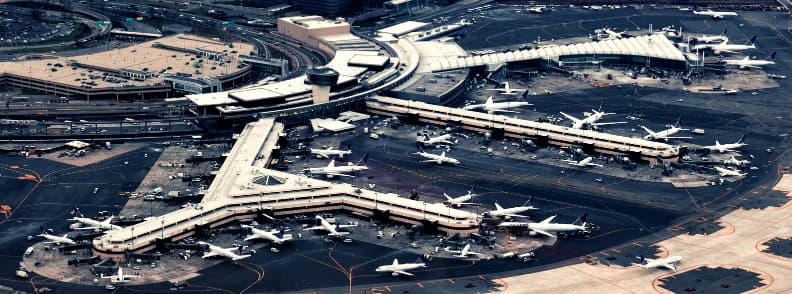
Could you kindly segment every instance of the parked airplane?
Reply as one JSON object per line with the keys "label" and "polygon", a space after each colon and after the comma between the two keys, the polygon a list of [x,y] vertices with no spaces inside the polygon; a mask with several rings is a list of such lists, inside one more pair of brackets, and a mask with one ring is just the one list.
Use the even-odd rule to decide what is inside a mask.
{"label": "parked airplane", "polygon": [[720,43],[712,44],[701,44],[693,46],[693,50],[704,50],[708,49],[713,51],[715,54],[719,54],[723,52],[730,53],[736,53],[740,51],[756,48],[755,44],[756,38],[756,34],[745,44],[729,44],[727,40]]}
{"label": "parked airplane", "polygon": [[393,263],[389,265],[384,265],[380,266],[375,269],[376,272],[390,272],[394,276],[403,275],[410,276],[414,275],[406,271],[421,268],[426,268],[425,263],[409,263],[399,264],[398,259],[394,258]]}
{"label": "parked airplane", "polygon": [[675,272],[677,271],[675,264],[680,262],[684,259],[680,256],[671,256],[666,258],[654,260],[644,258],[644,256],[637,256],[640,260],[640,267],[643,268],[648,269],[660,267],[666,268],[671,270]]}
{"label": "parked airplane", "polygon": [[246,228],[251,230],[251,234],[244,238],[245,242],[252,240],[259,239],[263,239],[268,240],[276,244],[281,244],[287,241],[292,239],[291,235],[284,235],[284,229],[267,231],[256,228],[253,226],[245,225],[241,225],[242,228]]}
{"label": "parked airplane", "polygon": [[748,55],[744,59],[730,60],[723,60],[726,65],[738,66],[740,69],[751,68],[760,68],[765,65],[773,65],[775,64],[774,60],[776,52],[774,50],[766,59],[760,60],[752,60]]}
{"label": "parked airplane", "polygon": [[525,8],[526,13],[527,12],[540,14],[544,12],[547,8],[544,6],[535,6],[531,7]]}
{"label": "parked airplane", "polygon": [[717,151],[720,153],[731,152],[738,151],[734,149],[737,149],[747,145],[744,141],[746,135],[744,134],[734,143],[724,144],[720,144],[718,140],[716,139],[715,145],[708,146],[704,146],[703,149],[706,149],[712,151]]}
{"label": "parked airplane", "polygon": [[726,165],[738,166],[738,167],[746,165],[750,163],[750,161],[748,160],[739,160],[734,157],[736,156],[731,156],[731,158],[723,161],[725,162],[722,162]]}
{"label": "parked airplane", "polygon": [[104,274],[101,274],[100,277],[102,279],[110,279],[110,283],[114,284],[129,282],[130,277],[131,278],[138,278],[142,276],[136,275],[128,275],[123,273],[122,267],[118,266],[118,270],[116,275],[104,276]]}
{"label": "parked airplane", "polygon": [[693,137],[687,136],[686,137],[672,136],[681,131],[686,131],[690,129],[685,129],[681,128],[681,117],[679,117],[675,124],[668,128],[662,131],[656,132],[653,131],[644,126],[640,127],[648,133],[648,134],[643,137],[646,140],[663,140],[667,141],[670,139],[690,139]]}
{"label": "parked airplane", "polygon": [[531,222],[504,222],[498,225],[500,227],[525,227],[534,232],[550,237],[555,237],[557,236],[551,232],[580,231],[586,231],[586,223],[587,213],[585,213],[571,224],[564,224],[552,223],[552,221],[556,216],[549,217],[539,223]]}
{"label": "parked airplane", "polygon": [[510,86],[509,82],[504,82],[504,87],[502,88],[486,89],[484,90],[495,91],[499,91],[504,95],[513,95],[521,93],[527,89],[510,88]]}
{"label": "parked airplane", "polygon": [[458,207],[460,207],[464,205],[469,205],[474,204],[476,203],[471,203],[465,202],[473,199],[471,198],[478,196],[477,194],[473,194],[473,190],[475,189],[476,185],[472,185],[474,186],[464,195],[456,197],[452,197],[448,195],[448,194],[444,192],[444,196],[448,199],[444,202],[447,206]]}
{"label": "parked airplane", "polygon": [[337,237],[349,234],[349,232],[345,232],[337,231],[341,228],[354,227],[358,225],[343,225],[337,224],[333,225],[331,224],[321,216],[317,215],[315,219],[320,220],[320,225],[303,229],[304,230],[322,230],[327,231],[329,236],[335,236]]}
{"label": "parked airplane", "polygon": [[533,200],[535,196],[531,196],[528,201],[525,202],[522,206],[518,206],[504,209],[504,208],[500,206],[496,201],[495,206],[496,209],[485,213],[491,217],[495,218],[528,217],[518,214],[520,213],[539,209],[532,205]]}
{"label": "parked airplane", "polygon": [[571,126],[574,129],[582,129],[587,126],[590,127],[595,128],[599,126],[605,125],[622,124],[627,122],[618,122],[596,123],[605,116],[614,114],[616,113],[607,113],[603,111],[604,105],[604,99],[599,106],[598,110],[592,110],[593,113],[589,116],[583,119],[579,119],[563,112],[559,112],[561,114],[573,122]]}
{"label": "parked airplane", "polygon": [[475,255],[480,256],[485,254],[475,252],[470,250],[471,245],[470,244],[466,244],[462,249],[463,250],[450,250],[447,246],[445,249],[446,252],[455,253],[457,254],[452,256],[462,258],[466,258],[470,255]]}
{"label": "parked airplane", "polygon": [[526,102],[496,102],[498,103],[493,102],[493,96],[490,96],[485,103],[481,104],[475,104],[464,106],[463,109],[468,110],[476,110],[480,109],[489,113],[501,112],[512,113],[519,113],[518,111],[508,110],[509,109],[533,105],[533,104]]}
{"label": "parked airplane", "polygon": [[426,152],[418,145],[419,151],[413,154],[415,154],[427,159],[420,161],[426,163],[434,163],[438,164],[449,163],[457,165],[460,164],[460,161],[454,158],[448,157],[446,156],[446,152],[444,151],[439,155],[431,153]]}
{"label": "parked airplane", "polygon": [[725,41],[727,42],[728,40],[727,34],[727,30],[723,30],[725,31],[720,35],[702,35],[701,37],[695,38],[696,42],[705,43],[714,43],[716,42],[721,43]]}
{"label": "parked airplane", "polygon": [[745,176],[748,174],[740,172],[742,171],[725,168],[717,167],[717,166],[713,168],[718,172],[720,176],[725,177],[733,176],[738,177]]}
{"label": "parked airplane", "polygon": [[699,11],[694,8],[693,12],[695,16],[696,15],[702,15],[709,16],[716,19],[722,19],[726,16],[735,16],[739,15],[736,12],[728,11],[721,12],[717,11],[713,11],[710,9]]}
{"label": "parked airplane", "polygon": [[64,234],[63,236],[58,236],[47,233],[46,232],[43,227],[40,227],[41,231],[41,232],[38,236],[46,239],[50,241],[46,241],[43,243],[49,244],[53,244],[53,243],[57,245],[66,244],[72,244],[72,245],[76,244],[76,242],[68,237],[68,234]]}
{"label": "parked airplane", "polygon": [[364,165],[366,162],[369,155],[367,153],[364,157],[355,164],[349,163],[346,165],[335,166],[335,159],[331,160],[329,164],[325,167],[321,167],[311,168],[305,169],[304,172],[313,175],[324,175],[328,178],[331,178],[335,176],[355,177],[346,173],[350,173],[359,171],[368,170],[368,167]]}
{"label": "parked airplane", "polygon": [[619,39],[627,37],[630,37],[630,35],[626,34],[626,30],[621,32],[617,32],[607,27],[603,27],[602,29],[597,29],[593,32],[599,36],[607,36],[603,39]]}
{"label": "parked airplane", "polygon": [[250,257],[252,256],[248,254],[244,255],[240,255],[233,252],[238,250],[241,251],[241,247],[231,248],[224,248],[217,246],[201,241],[196,243],[208,246],[209,252],[205,253],[202,257],[204,259],[210,257],[219,256],[231,259],[233,261],[237,261]]}
{"label": "parked airplane", "polygon": [[73,210],[72,210],[74,217],[68,220],[77,222],[80,224],[88,226],[82,227],[84,226],[76,227],[72,227],[72,229],[77,230],[110,230],[121,229],[121,226],[111,224],[113,217],[110,217],[102,221],[95,220],[91,218],[86,218],[79,210],[76,206],[73,206]]}
{"label": "parked airplane", "polygon": [[428,134],[424,133],[423,138],[419,137],[418,137],[417,141],[425,146],[430,145],[439,144],[443,144],[448,145],[455,144],[455,142],[451,141],[452,134],[445,134],[438,136],[434,137],[430,137]]}
{"label": "parked airplane", "polygon": [[345,155],[348,155],[352,153],[351,146],[348,144],[344,150],[335,149],[331,147],[324,149],[317,149],[311,148],[310,151],[311,154],[316,155],[317,158],[322,158],[329,159],[336,156],[343,159]]}
{"label": "parked airplane", "polygon": [[593,157],[589,156],[579,161],[571,160],[564,160],[562,161],[566,162],[571,165],[579,167],[591,167],[595,166],[598,167],[602,167],[602,165],[600,164],[593,163]]}

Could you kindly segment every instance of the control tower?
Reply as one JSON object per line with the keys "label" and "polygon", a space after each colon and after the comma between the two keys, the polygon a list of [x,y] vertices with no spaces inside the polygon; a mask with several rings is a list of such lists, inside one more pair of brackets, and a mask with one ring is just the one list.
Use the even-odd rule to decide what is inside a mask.
{"label": "control tower", "polygon": [[339,73],[334,69],[327,67],[314,67],[316,68],[311,68],[306,71],[306,83],[312,85],[312,89],[313,103],[316,104],[327,102],[329,101],[329,95],[331,87],[337,84],[339,77]]}

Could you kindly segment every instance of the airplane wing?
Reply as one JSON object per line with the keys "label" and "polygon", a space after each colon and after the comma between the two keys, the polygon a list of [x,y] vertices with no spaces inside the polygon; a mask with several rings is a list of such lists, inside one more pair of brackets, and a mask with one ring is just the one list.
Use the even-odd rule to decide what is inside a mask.
{"label": "airplane wing", "polygon": [[602,123],[593,123],[590,125],[596,126],[611,125],[620,124],[624,124],[628,122],[604,122]]}
{"label": "airplane wing", "polygon": [[326,229],[322,226],[316,226],[312,227],[304,228],[301,230],[324,230]]}
{"label": "airplane wing", "polygon": [[656,136],[656,133],[653,131],[644,126],[639,126],[650,135],[652,136]]}
{"label": "airplane wing", "polygon": [[337,225],[338,228],[345,228],[352,227],[356,227],[359,225],[353,224],[349,224],[345,225]]}
{"label": "airplane wing", "polygon": [[670,263],[668,263],[659,265],[660,266],[673,271],[676,272],[677,270],[676,266],[675,265]]}
{"label": "airplane wing", "polygon": [[718,50],[717,49],[718,53],[722,53],[724,52],[734,54],[738,53],[737,51],[727,50]]}
{"label": "airplane wing", "polygon": [[590,166],[594,166],[601,167],[604,165],[593,163],[589,163],[585,165]]}
{"label": "airplane wing", "polygon": [[405,271],[399,270],[394,270],[394,272],[402,275],[410,276],[414,276],[414,275]]}
{"label": "airplane wing", "polygon": [[350,177],[354,177],[356,176],[350,175],[349,175],[341,173],[325,173],[326,175],[331,176],[335,176]]}
{"label": "airplane wing", "polygon": [[548,224],[552,222],[556,217],[556,215],[549,217],[542,221],[541,223],[544,224]]}
{"label": "airplane wing", "polygon": [[568,119],[574,122],[578,122],[580,120],[576,118],[563,112],[560,112],[560,114],[564,116]]}
{"label": "airplane wing", "polygon": [[528,218],[528,216],[521,215],[515,214],[503,214],[503,216],[515,217]]}
{"label": "airplane wing", "polygon": [[420,162],[427,163],[434,163],[441,164],[441,161],[433,159],[429,159],[431,160],[424,160]]}
{"label": "airplane wing", "polygon": [[555,235],[546,231],[534,229],[531,229],[535,232],[549,237],[556,237]]}
{"label": "airplane wing", "polygon": [[99,227],[94,226],[92,227],[83,227],[75,228],[72,230],[89,230],[102,229]]}
{"label": "airplane wing", "polygon": [[665,139],[691,139],[693,138],[689,136],[687,137],[662,137]]}
{"label": "airplane wing", "polygon": [[251,257],[251,255],[237,255],[231,258],[234,261],[245,259],[249,257]]}

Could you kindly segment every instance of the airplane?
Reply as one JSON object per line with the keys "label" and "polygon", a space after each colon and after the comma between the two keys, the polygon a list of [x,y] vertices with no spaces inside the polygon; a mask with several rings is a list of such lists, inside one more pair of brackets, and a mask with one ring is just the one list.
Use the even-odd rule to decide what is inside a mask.
{"label": "airplane", "polygon": [[576,231],[586,231],[586,219],[588,213],[584,213],[571,224],[564,224],[552,223],[552,221],[556,216],[549,217],[539,223],[531,222],[503,222],[498,225],[500,227],[525,227],[534,232],[550,237],[555,237],[557,236],[551,232]]}
{"label": "airplane", "polygon": [[355,164],[348,163],[347,165],[343,165],[335,166],[335,159],[332,159],[329,164],[325,167],[306,168],[303,172],[313,175],[324,175],[328,178],[331,178],[335,176],[355,177],[346,173],[356,172],[359,171],[368,170],[368,167],[364,165],[367,160],[369,155],[367,153],[364,157]]}
{"label": "airplane", "polygon": [[574,123],[570,126],[574,129],[581,129],[587,126],[596,127],[603,125],[622,124],[627,122],[618,122],[596,123],[605,116],[614,114],[616,113],[609,113],[603,112],[604,100],[602,100],[598,110],[592,110],[593,114],[583,119],[579,119],[563,112],[559,112]]}
{"label": "airplane", "polygon": [[715,54],[719,54],[723,52],[730,53],[736,53],[740,51],[756,48],[755,44],[756,38],[756,34],[745,44],[729,44],[727,39],[721,43],[711,44],[701,44],[693,46],[693,50],[704,50],[708,49],[713,51]]}
{"label": "airplane", "polygon": [[672,270],[676,273],[677,269],[674,263],[679,263],[684,259],[680,256],[671,256],[666,258],[654,260],[644,258],[644,256],[637,256],[640,260],[640,267],[646,269],[661,267]]}
{"label": "airplane", "polygon": [[53,244],[53,243],[57,245],[64,244],[69,244],[73,245],[78,244],[73,240],[69,238],[68,239],[68,234],[64,234],[63,236],[58,236],[47,233],[46,232],[43,227],[40,227],[41,231],[41,233],[36,236],[42,237],[50,241],[48,241],[43,242],[46,244]]}
{"label": "airplane", "polygon": [[444,192],[444,195],[447,199],[448,200],[443,202],[448,206],[456,207],[457,208],[462,206],[465,205],[476,204],[474,203],[468,203],[464,201],[468,201],[473,199],[471,198],[478,196],[478,194],[474,194],[472,193],[476,186],[477,185],[473,185],[473,187],[464,195],[456,197],[452,197],[448,195],[448,194]]}
{"label": "airplane", "polygon": [[495,205],[496,209],[492,211],[486,213],[491,217],[495,218],[528,217],[518,214],[520,213],[532,210],[536,210],[539,208],[534,207],[532,204],[534,197],[535,196],[531,196],[528,201],[525,202],[522,206],[518,206],[504,209],[504,208],[500,206],[496,201]]}
{"label": "airplane", "polygon": [[252,256],[248,254],[244,255],[240,255],[233,252],[236,250],[241,250],[241,246],[237,248],[224,248],[217,246],[201,241],[196,243],[203,245],[207,245],[209,248],[209,252],[205,253],[202,257],[204,259],[209,257],[220,256],[229,258],[233,261],[237,261],[250,257]]}
{"label": "airplane", "polygon": [[311,148],[310,151],[311,154],[316,155],[317,158],[321,158],[330,159],[331,157],[338,156],[341,160],[346,155],[352,154],[352,150],[350,150],[350,145],[347,145],[346,150],[341,150],[335,149],[331,147],[324,149],[317,149]]}
{"label": "airplane", "polygon": [[449,163],[457,165],[460,164],[460,161],[454,158],[448,157],[446,156],[446,152],[444,151],[439,155],[431,153],[426,152],[418,145],[419,151],[413,154],[415,154],[427,159],[420,162],[427,163],[434,163],[438,164]]}
{"label": "airplane", "polygon": [[727,65],[737,66],[741,69],[752,68],[760,68],[765,65],[773,65],[775,64],[774,60],[776,52],[772,52],[766,59],[760,60],[751,60],[749,56],[747,56],[743,59],[731,60],[722,60]]}
{"label": "airplane", "polygon": [[726,177],[733,176],[738,177],[745,176],[748,174],[740,172],[742,171],[725,168],[717,167],[717,166],[713,168],[718,172],[721,177]]}
{"label": "airplane", "polygon": [[113,217],[109,217],[103,221],[98,221],[90,218],[86,218],[79,210],[80,209],[73,205],[73,211],[74,217],[68,220],[77,222],[80,224],[87,225],[87,227],[74,227],[73,230],[112,230],[121,229],[121,226],[111,224]]}
{"label": "airplane", "polygon": [[117,275],[104,276],[104,274],[101,274],[100,277],[102,279],[110,279],[110,282],[114,284],[121,283],[129,282],[131,277],[132,278],[138,278],[142,276],[136,275],[131,275],[123,274],[123,269],[119,265]]}
{"label": "airplane", "polygon": [[527,12],[540,14],[544,12],[547,8],[544,6],[535,6],[533,7],[525,8],[526,13]]}
{"label": "airplane", "polygon": [[445,249],[446,252],[452,253],[456,253],[456,255],[453,255],[454,257],[465,258],[469,256],[470,255],[475,255],[479,256],[484,255],[484,254],[476,252],[470,250],[471,245],[470,244],[466,244],[462,249],[463,250],[450,250],[447,246]]}
{"label": "airplane", "polygon": [[518,94],[526,90],[527,89],[522,89],[510,88],[510,86],[509,82],[504,82],[504,88],[486,89],[484,90],[495,91],[499,91],[502,93],[500,94],[509,95],[513,95]]}
{"label": "airplane", "polygon": [[598,167],[602,167],[602,165],[600,164],[593,163],[593,157],[589,156],[579,161],[571,160],[564,160],[562,161],[566,162],[571,165],[579,167],[591,167],[595,166]]}
{"label": "airplane", "polygon": [[268,240],[276,244],[281,244],[287,241],[292,239],[291,235],[285,236],[284,233],[284,229],[278,230],[267,231],[255,228],[254,226],[245,225],[241,225],[242,228],[247,228],[251,230],[251,234],[244,238],[245,242],[252,240],[259,239],[263,239]]}
{"label": "airplane", "polygon": [[520,107],[534,105],[527,102],[493,102],[493,96],[491,96],[482,104],[475,104],[464,106],[463,109],[468,110],[475,110],[480,109],[489,113],[501,112],[508,113],[519,113],[518,111],[508,110],[508,109]]}
{"label": "airplane", "polygon": [[626,35],[626,30],[622,32],[617,32],[607,27],[603,27],[602,29],[596,29],[594,32],[599,36],[604,35],[608,36],[604,39],[619,39],[627,37],[631,37],[627,34]]}
{"label": "airplane", "polygon": [[699,11],[698,11],[695,7],[693,11],[694,15],[703,15],[710,16],[715,19],[722,19],[726,16],[736,16],[739,15],[735,12],[727,11],[728,12],[723,12],[713,11],[710,9]]}
{"label": "airplane", "polygon": [[734,149],[740,148],[747,145],[744,141],[746,135],[744,134],[734,143],[724,144],[720,144],[718,140],[716,140],[715,145],[708,146],[704,146],[703,149],[706,149],[712,151],[717,151],[720,153],[724,153],[728,151],[737,151]]}
{"label": "airplane", "polygon": [[445,134],[438,136],[434,137],[430,137],[428,134],[424,133],[423,136],[423,140],[419,137],[416,141],[426,146],[426,145],[443,144],[450,145],[456,143],[452,141],[451,140],[452,134]]}
{"label": "airplane", "polygon": [[322,230],[327,231],[329,236],[334,236],[338,237],[349,234],[349,232],[341,232],[337,230],[341,228],[354,227],[358,225],[342,225],[338,224],[334,225],[331,224],[321,216],[317,214],[316,219],[320,221],[320,225],[303,229],[304,230]]}
{"label": "airplane", "polygon": [[415,275],[406,271],[421,268],[426,268],[425,263],[409,263],[399,264],[398,259],[394,258],[393,263],[389,265],[385,265],[379,266],[374,270],[377,272],[391,272],[392,276],[404,275],[409,276],[413,276]]}
{"label": "airplane", "polygon": [[728,41],[727,32],[727,30],[723,30],[725,31],[720,35],[713,35],[709,36],[705,34],[700,37],[696,38],[695,37],[696,42],[707,43],[714,43],[716,42],[721,43],[724,41]]}
{"label": "airplane", "polygon": [[742,166],[746,165],[750,163],[750,160],[739,160],[734,157],[736,156],[731,156],[731,158],[723,161],[724,165]]}
{"label": "airplane", "polygon": [[655,132],[642,125],[641,128],[647,132],[648,134],[643,137],[646,140],[663,140],[667,141],[670,139],[689,139],[693,138],[689,136],[686,137],[672,136],[681,131],[686,131],[690,129],[685,129],[681,128],[681,117],[679,117],[673,126],[662,131]]}

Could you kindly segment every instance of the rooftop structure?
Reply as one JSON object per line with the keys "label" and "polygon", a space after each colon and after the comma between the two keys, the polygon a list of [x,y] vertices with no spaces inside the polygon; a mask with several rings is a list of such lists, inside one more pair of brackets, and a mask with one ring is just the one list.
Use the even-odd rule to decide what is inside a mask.
{"label": "rooftop structure", "polygon": [[545,144],[560,146],[582,146],[584,150],[588,148],[592,151],[620,156],[628,155],[634,160],[642,160],[654,163],[661,159],[665,162],[675,161],[679,155],[679,148],[668,144],[587,130],[575,129],[563,126],[537,122],[500,115],[496,115],[479,112],[381,96],[376,96],[367,101],[367,109],[372,113],[388,116],[397,116],[404,117],[408,120],[441,125],[458,125],[466,129],[480,132],[489,131],[500,131],[505,136],[517,138],[533,138]]}
{"label": "rooftop structure", "polygon": [[505,52],[474,56],[460,57],[453,57],[435,60],[430,66],[433,72],[512,62],[535,60],[551,60],[562,63],[566,61],[573,62],[582,61],[581,59],[599,60],[624,56],[630,56],[656,59],[670,63],[668,67],[684,67],[686,60],[684,55],[664,34],[653,34],[643,36],[582,43],[559,46],[547,46],[536,49],[529,49],[511,52]]}
{"label": "rooftop structure", "polygon": [[390,35],[394,37],[398,37],[418,30],[426,28],[429,24],[428,23],[413,21],[407,21],[398,24],[381,29],[376,32],[379,34],[385,34]]}

